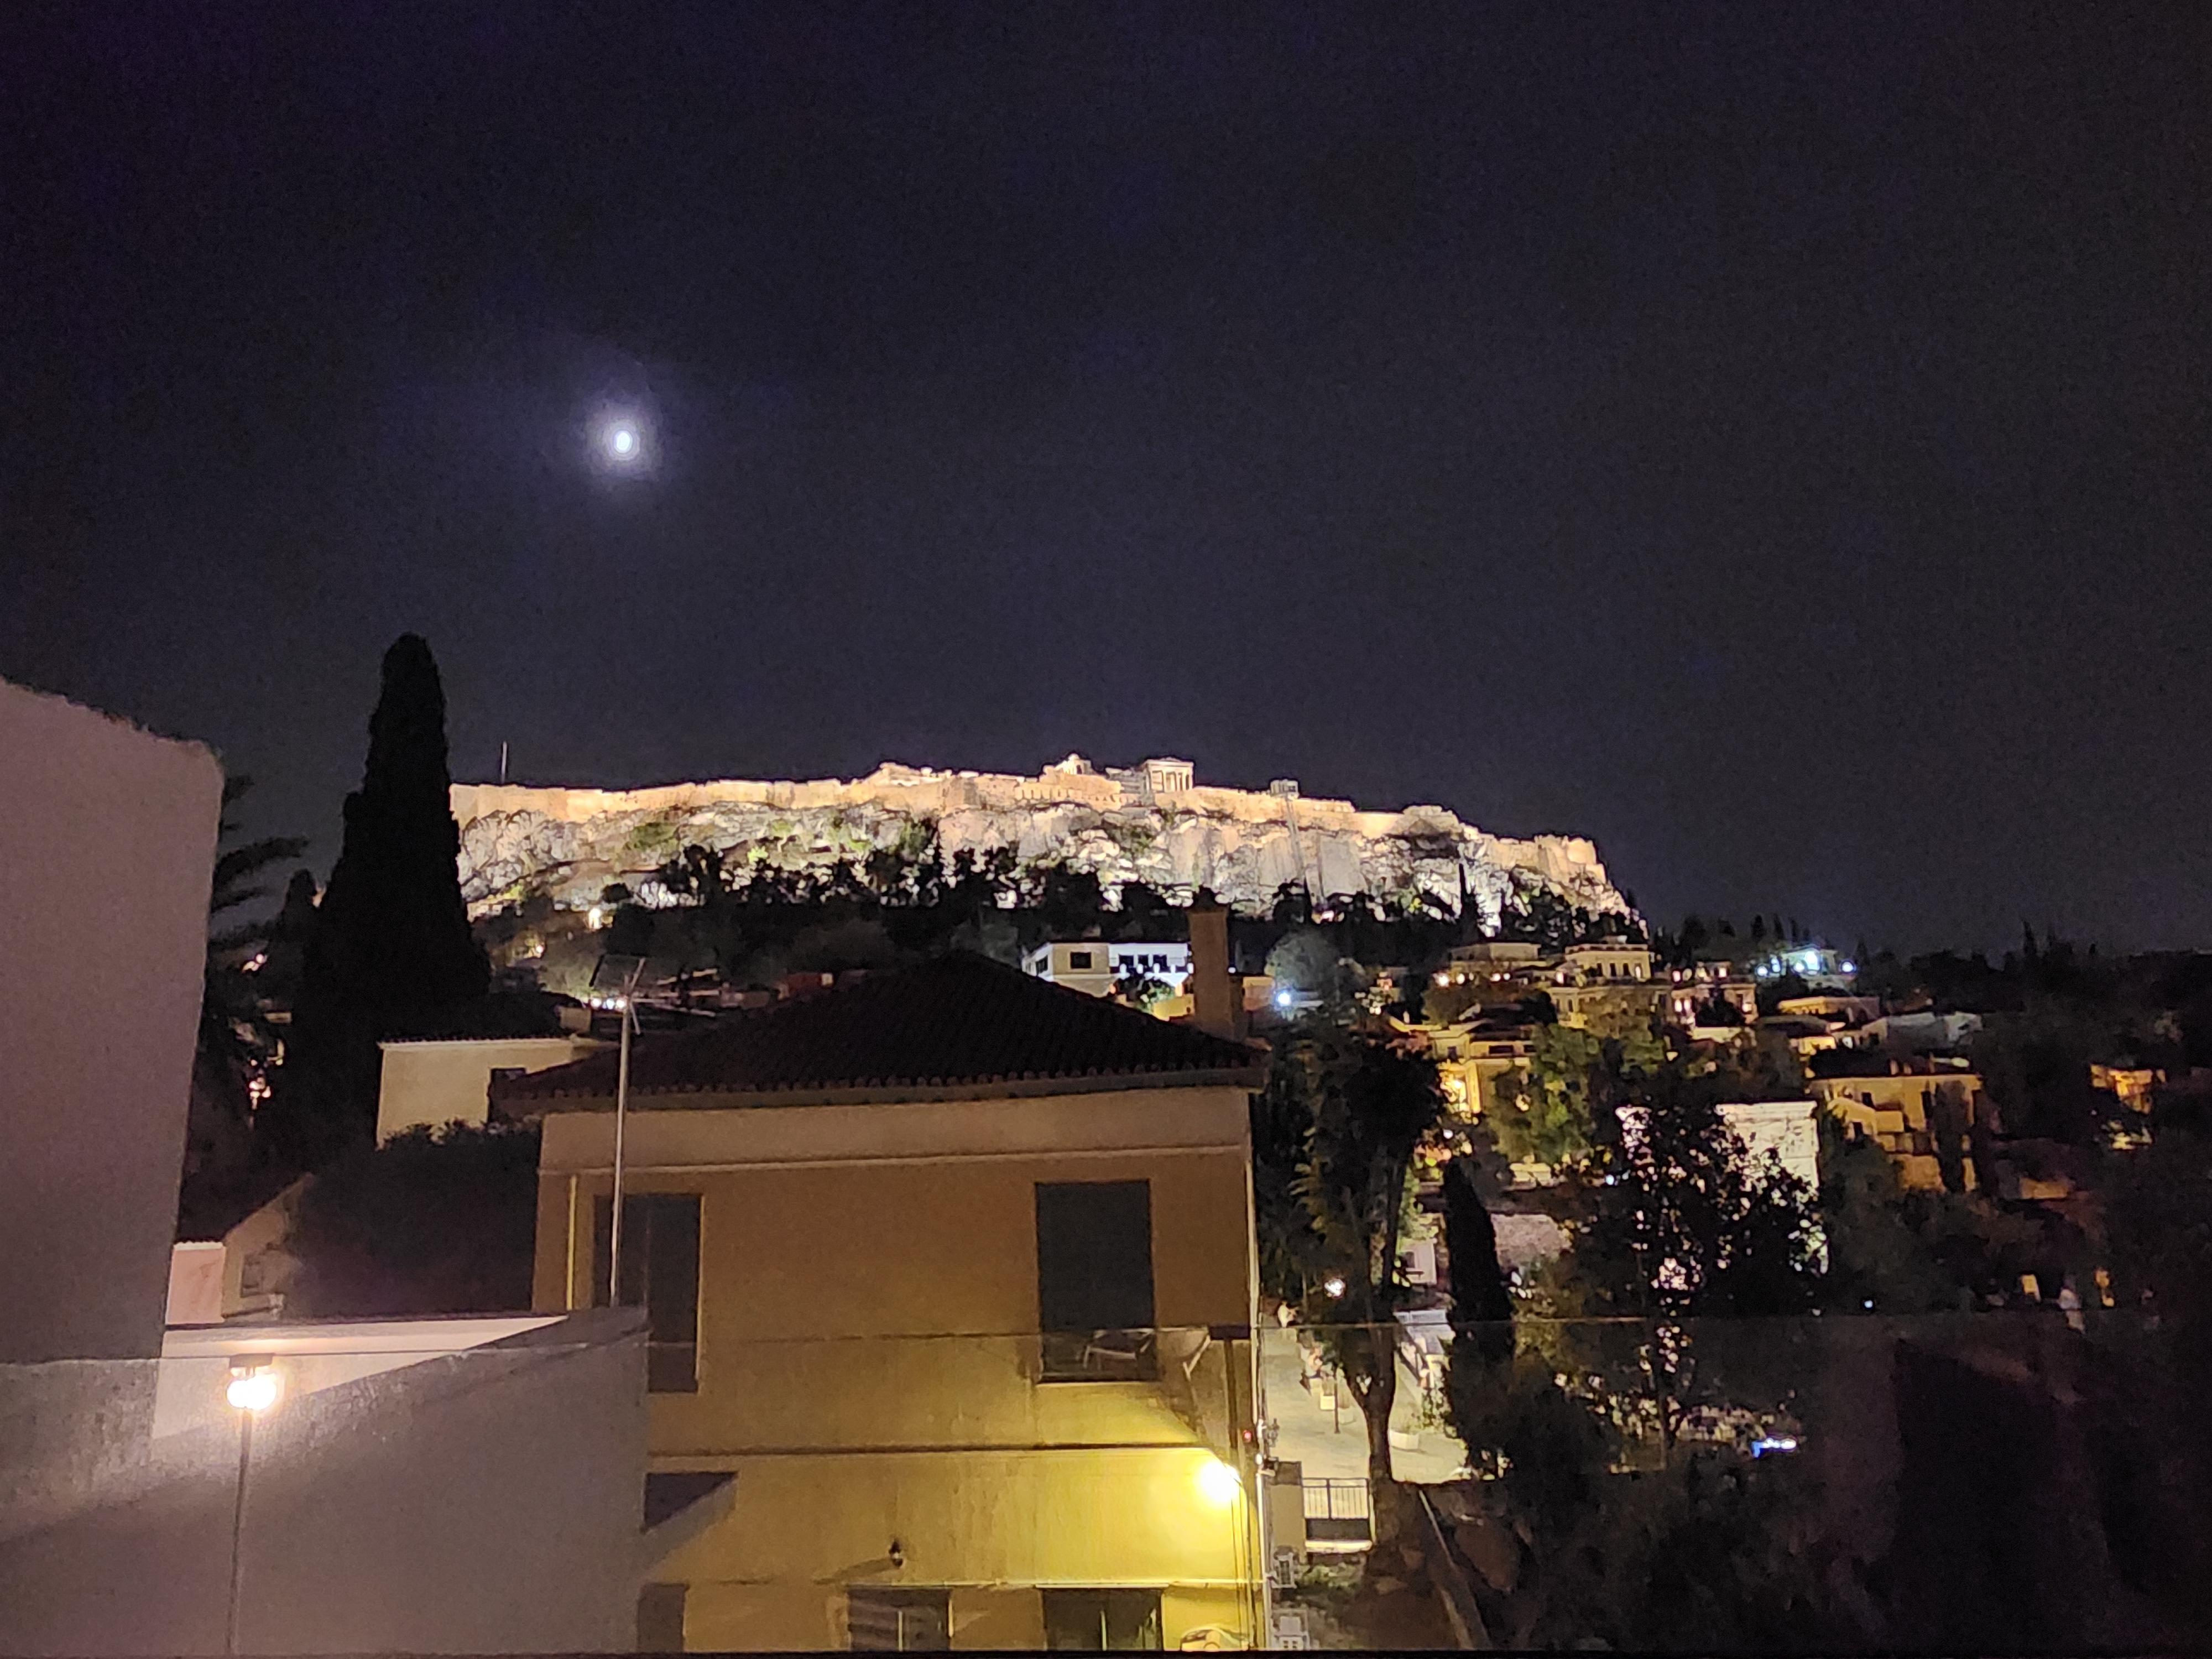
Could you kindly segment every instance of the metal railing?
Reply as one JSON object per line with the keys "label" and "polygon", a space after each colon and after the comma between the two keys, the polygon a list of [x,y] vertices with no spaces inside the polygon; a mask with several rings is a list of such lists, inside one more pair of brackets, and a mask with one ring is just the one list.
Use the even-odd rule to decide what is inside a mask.
{"label": "metal railing", "polygon": [[1373,1531],[1371,1494],[1365,1479],[1308,1479],[1302,1483],[1306,1535],[1310,1544],[1364,1545],[1372,1542]]}

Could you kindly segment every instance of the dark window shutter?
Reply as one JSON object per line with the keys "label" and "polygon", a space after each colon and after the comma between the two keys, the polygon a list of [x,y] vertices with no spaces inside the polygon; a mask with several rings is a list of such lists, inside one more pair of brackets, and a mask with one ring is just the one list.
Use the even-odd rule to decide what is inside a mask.
{"label": "dark window shutter", "polygon": [[[648,1322],[648,1388],[654,1392],[685,1392],[696,1390],[699,1291],[700,1197],[690,1194],[634,1194],[624,1197],[620,1304],[646,1307]],[[611,1202],[605,1196],[593,1200],[592,1306],[607,1306],[607,1267],[611,1250]]]}
{"label": "dark window shutter", "polygon": [[1115,1182],[1039,1183],[1036,1188],[1040,1327],[1045,1332],[1088,1332],[1113,1329],[1149,1329],[1155,1322],[1148,1182]]}

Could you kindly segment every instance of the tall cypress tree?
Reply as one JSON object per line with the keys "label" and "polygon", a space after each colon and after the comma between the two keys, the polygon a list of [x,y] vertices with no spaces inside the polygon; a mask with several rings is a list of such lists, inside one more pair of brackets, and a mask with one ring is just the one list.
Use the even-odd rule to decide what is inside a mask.
{"label": "tall cypress tree", "polygon": [[345,799],[342,848],[310,933],[281,1088],[265,1111],[272,1156],[296,1168],[313,1169],[374,1136],[380,1071],[380,1039],[449,1036],[464,1030],[487,994],[488,963],[471,933],[458,879],[459,829],[452,815],[444,696],[428,642],[412,634],[401,636],[386,653],[362,787]]}

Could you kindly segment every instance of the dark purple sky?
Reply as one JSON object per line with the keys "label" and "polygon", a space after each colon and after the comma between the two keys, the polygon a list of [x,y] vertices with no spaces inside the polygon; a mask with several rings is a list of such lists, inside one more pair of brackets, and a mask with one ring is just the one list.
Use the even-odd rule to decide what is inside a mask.
{"label": "dark purple sky", "polygon": [[[1651,911],[1791,912],[1844,942],[2005,944],[2023,916],[2116,945],[2212,942],[2212,580],[2205,570],[2212,204],[2203,8],[2107,4],[1297,7],[103,5],[70,0],[0,21],[0,672],[212,742],[259,781],[254,827],[311,833],[326,865],[389,638],[423,631],[446,670],[458,775],[487,775],[506,738],[522,779],[592,783],[858,774],[880,759],[1027,770],[1074,748],[1106,761],[1177,752],[1225,782],[1283,775],[1375,805],[1436,800],[1501,832],[1584,831]],[[653,479],[609,482],[584,465],[583,422],[607,398],[649,410],[661,461]]]}

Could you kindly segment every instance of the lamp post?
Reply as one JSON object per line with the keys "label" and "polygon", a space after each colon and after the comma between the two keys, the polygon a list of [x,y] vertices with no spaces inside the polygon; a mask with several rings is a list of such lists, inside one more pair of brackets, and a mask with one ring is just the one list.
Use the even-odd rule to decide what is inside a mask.
{"label": "lamp post", "polygon": [[226,1655],[236,1656],[240,1651],[243,1559],[242,1540],[254,1420],[276,1405],[282,1394],[282,1378],[270,1358],[240,1356],[232,1359],[225,1399],[240,1416],[239,1463],[234,1504],[226,1630]]}

